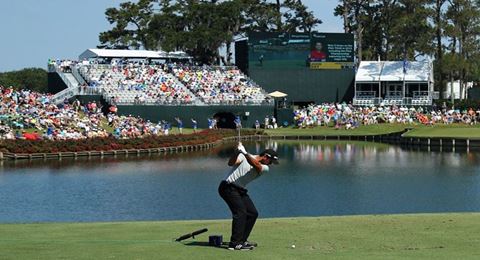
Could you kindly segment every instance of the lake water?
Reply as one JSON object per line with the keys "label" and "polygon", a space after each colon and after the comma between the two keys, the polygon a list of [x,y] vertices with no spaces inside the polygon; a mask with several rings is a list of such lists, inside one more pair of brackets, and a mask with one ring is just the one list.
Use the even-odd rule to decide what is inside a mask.
{"label": "lake water", "polygon": [[[357,142],[271,142],[246,143],[247,150],[254,153],[268,146],[277,149],[282,162],[272,167],[271,171],[248,185],[249,193],[256,205],[261,217],[280,217],[404,213],[451,212],[480,211],[480,153],[432,152],[405,150],[397,146]],[[61,160],[4,162],[0,169],[0,223],[47,222],[75,222],[206,219],[230,218],[230,213],[226,205],[218,195],[216,188],[228,169],[227,162],[233,146],[223,146],[210,151],[179,154],[143,156],[92,158]]]}

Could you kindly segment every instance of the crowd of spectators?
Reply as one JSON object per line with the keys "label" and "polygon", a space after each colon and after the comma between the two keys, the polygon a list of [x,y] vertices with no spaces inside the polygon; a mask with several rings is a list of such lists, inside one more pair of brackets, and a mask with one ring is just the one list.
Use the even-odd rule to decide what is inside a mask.
{"label": "crowd of spectators", "polygon": [[427,110],[421,107],[385,106],[354,106],[350,104],[342,103],[327,103],[318,105],[310,105],[305,108],[294,110],[294,121],[296,126],[300,128],[319,126],[333,126],[338,129],[342,128],[349,129],[354,129],[361,125],[367,125],[383,123],[418,124],[430,125],[459,123],[462,124],[473,125],[480,121],[480,111],[476,111],[471,108],[464,111],[444,108]]}
{"label": "crowd of spectators", "polygon": [[[132,116],[118,116],[115,109],[110,109],[105,116],[101,105],[96,102],[89,102],[82,104],[77,100],[71,103],[67,100],[58,106],[50,102],[52,95],[48,94],[44,94],[29,90],[16,90],[12,87],[4,87],[0,85],[0,139],[16,139],[39,140],[43,139],[54,140],[79,140],[88,138],[113,136],[119,138],[133,138],[151,135],[168,135],[172,125],[166,121],[161,121],[156,124],[138,117]],[[107,124],[112,130],[107,130]]]}
{"label": "crowd of spectators", "polygon": [[142,62],[130,62],[126,64],[119,64],[113,61],[111,65],[104,65],[92,64],[84,65],[82,62],[77,65],[81,74],[84,76],[90,87],[97,88],[102,88],[105,96],[110,97],[113,103],[153,104],[190,104],[194,102],[195,98],[188,89],[178,82],[174,75],[167,72],[167,65],[148,65]]}
{"label": "crowd of spectators", "polygon": [[236,68],[228,68],[205,66],[193,66],[172,64],[172,71],[178,79],[206,104],[259,104],[270,101],[265,92]]}
{"label": "crowd of spectators", "polygon": [[[6,88],[0,85],[0,126],[1,130],[0,135],[1,139],[27,139],[31,140],[44,139],[56,140],[79,139],[108,136],[108,133],[100,125],[103,115],[99,109],[93,109],[90,104],[90,112],[86,106],[82,107],[77,103],[70,104],[65,103],[58,106],[49,102],[52,96],[48,94],[44,94],[29,90],[16,90],[11,87]],[[26,132],[25,129],[33,129],[33,132]]]}
{"label": "crowd of spectators", "polygon": [[77,63],[78,62],[73,60],[67,59],[49,59],[48,62],[48,66],[54,66],[52,67],[57,68],[62,72],[71,72],[72,70],[72,66],[75,66]]}
{"label": "crowd of spectators", "polygon": [[90,89],[101,89],[105,97],[113,103],[154,104],[169,104],[173,105],[188,104],[206,105],[217,104],[253,104],[274,103],[264,90],[247,77],[239,70],[233,67],[199,66],[187,63],[153,63],[147,60],[121,60],[113,59],[107,62],[95,60],[86,61],[55,60],[51,59],[48,64],[56,66],[62,71],[67,72],[73,68],[77,69],[88,84],[81,86],[81,92]]}

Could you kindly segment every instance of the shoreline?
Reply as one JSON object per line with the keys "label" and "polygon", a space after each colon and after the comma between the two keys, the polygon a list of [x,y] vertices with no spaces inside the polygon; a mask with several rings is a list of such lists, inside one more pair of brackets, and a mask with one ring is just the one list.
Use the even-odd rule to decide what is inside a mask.
{"label": "shoreline", "polygon": [[[428,150],[449,151],[454,151],[459,150],[463,151],[480,150],[480,139],[474,138],[442,137],[407,137],[403,136],[412,128],[407,128],[402,131],[384,134],[366,135],[293,135],[289,134],[279,135],[253,135],[241,136],[240,140],[254,141],[275,140],[313,140],[317,141],[328,140],[358,141],[384,143],[412,148],[419,148]],[[60,159],[65,158],[92,157],[98,157],[124,155],[126,156],[131,155],[172,153],[207,150],[219,145],[223,143],[237,141],[239,137],[225,137],[215,142],[201,144],[173,146],[145,149],[128,149],[101,151],[68,152],[46,153],[12,153],[0,152],[0,161],[9,160]]]}

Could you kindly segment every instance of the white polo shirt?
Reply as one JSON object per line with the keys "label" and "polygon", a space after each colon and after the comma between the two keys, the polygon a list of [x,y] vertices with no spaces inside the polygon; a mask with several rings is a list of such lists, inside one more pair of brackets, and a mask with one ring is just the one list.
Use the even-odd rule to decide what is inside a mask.
{"label": "white polo shirt", "polygon": [[232,183],[241,187],[245,188],[248,183],[257,178],[265,172],[269,172],[269,167],[262,164],[262,169],[260,173],[257,172],[254,167],[249,164],[245,156],[240,153],[237,158],[240,162],[239,164],[232,167],[225,177],[224,180],[228,182],[228,183]]}

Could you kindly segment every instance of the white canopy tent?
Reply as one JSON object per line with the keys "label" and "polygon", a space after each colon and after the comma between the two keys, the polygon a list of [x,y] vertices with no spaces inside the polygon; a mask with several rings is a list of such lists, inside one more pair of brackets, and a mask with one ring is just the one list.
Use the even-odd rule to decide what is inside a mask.
{"label": "white canopy tent", "polygon": [[379,82],[380,80],[380,75],[382,71],[382,63],[377,62],[373,61],[362,61],[357,71],[356,76],[355,78],[356,82]]}
{"label": "white canopy tent", "polygon": [[433,66],[431,62],[427,61],[414,61],[410,62],[398,61],[362,61],[359,66],[355,78],[355,89],[354,104],[369,104],[387,102],[387,104],[394,104],[398,105],[409,104],[415,104],[417,99],[421,98],[423,104],[430,103],[433,95]]}
{"label": "white canopy tent", "polygon": [[404,61],[386,61],[381,65],[383,66],[382,71],[380,78],[381,81],[390,81],[423,82],[433,82],[433,72],[432,68],[431,63],[427,62],[407,62],[405,69],[406,73],[404,73]]}
{"label": "white canopy tent", "polygon": [[277,98],[279,98],[288,96],[287,94],[279,91],[275,91],[270,93],[267,95]]}
{"label": "white canopy tent", "polygon": [[357,71],[355,78],[356,83],[371,82],[401,81],[414,82],[433,82],[433,67],[431,62],[419,62],[415,61],[406,63],[406,73],[403,72],[403,61],[362,61]]}

